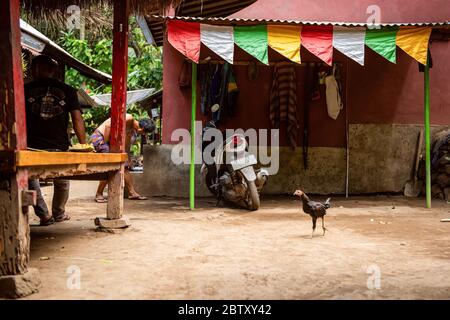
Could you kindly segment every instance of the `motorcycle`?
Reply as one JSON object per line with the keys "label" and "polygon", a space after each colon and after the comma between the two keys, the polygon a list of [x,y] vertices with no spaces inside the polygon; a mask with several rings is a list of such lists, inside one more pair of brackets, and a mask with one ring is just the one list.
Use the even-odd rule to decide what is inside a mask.
{"label": "motorcycle", "polygon": [[[267,170],[263,169],[255,170],[253,166],[257,164],[256,156],[248,152],[248,144],[244,136],[239,134],[235,134],[224,141],[223,144],[215,149],[214,160],[212,164],[206,164],[204,158],[201,170],[206,182],[206,185],[211,193],[217,198],[217,206],[223,200],[229,201],[247,209],[254,211],[259,209],[260,205],[259,193],[267,182],[269,176]],[[203,131],[203,137],[208,129],[212,128],[216,128],[215,124],[212,120]],[[203,151],[210,144],[203,139]]]}

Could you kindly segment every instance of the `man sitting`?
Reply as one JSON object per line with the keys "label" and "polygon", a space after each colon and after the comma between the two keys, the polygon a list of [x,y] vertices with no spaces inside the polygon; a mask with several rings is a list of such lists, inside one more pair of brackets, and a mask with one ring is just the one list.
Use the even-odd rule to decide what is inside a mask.
{"label": "man sitting", "polygon": [[[139,134],[150,133],[155,130],[155,123],[150,119],[145,119],[138,121],[135,120],[131,114],[126,114],[126,128],[125,149],[128,154],[131,147],[135,142]],[[109,143],[110,139],[111,119],[109,118],[100,125],[94,132],[91,137],[91,141],[95,149],[99,153],[109,153],[110,149]],[[128,199],[133,200],[146,200],[147,198],[139,194],[135,189],[131,175],[128,169],[128,162],[125,165],[125,170],[124,181],[129,195]],[[102,203],[107,201],[103,195],[103,192],[107,184],[107,181],[100,181],[96,194],[95,199],[96,202]]]}
{"label": "man sitting", "polygon": [[[28,147],[36,149],[51,151],[67,151],[70,145],[68,130],[69,120],[69,113],[72,120],[74,130],[80,143],[86,143],[86,136],[84,124],[76,90],[63,82],[57,80],[58,68],[58,63],[49,57],[42,55],[35,58],[32,62],[32,69],[33,81],[25,85],[27,139]],[[37,204],[34,208],[36,214],[40,219],[40,225],[48,225],[58,222],[69,220],[70,216],[65,213],[65,208],[69,195],[70,184],[68,180],[60,179],[54,179],[54,192],[52,204],[52,216],[50,214],[41,192],[38,178],[29,181],[29,189],[37,191]]]}

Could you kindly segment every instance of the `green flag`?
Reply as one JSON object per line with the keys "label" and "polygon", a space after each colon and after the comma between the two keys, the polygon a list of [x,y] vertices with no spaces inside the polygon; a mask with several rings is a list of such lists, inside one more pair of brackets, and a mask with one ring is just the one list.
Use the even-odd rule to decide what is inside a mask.
{"label": "green flag", "polygon": [[392,28],[371,29],[367,29],[365,42],[367,46],[391,62],[396,64],[396,37],[398,28]]}
{"label": "green flag", "polygon": [[267,25],[258,25],[256,26],[238,26],[234,27],[234,40],[236,44],[245,51],[263,63],[269,65],[268,54],[268,42]]}

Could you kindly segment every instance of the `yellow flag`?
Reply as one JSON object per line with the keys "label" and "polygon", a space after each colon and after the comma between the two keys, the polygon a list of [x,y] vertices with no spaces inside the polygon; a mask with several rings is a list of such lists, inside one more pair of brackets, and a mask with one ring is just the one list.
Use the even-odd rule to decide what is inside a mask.
{"label": "yellow flag", "polygon": [[432,30],[431,28],[423,27],[419,28],[409,27],[401,27],[397,34],[396,44],[408,54],[422,64],[426,65],[427,61],[429,42]]}
{"label": "yellow flag", "polygon": [[268,25],[268,42],[270,47],[284,56],[293,61],[297,63],[301,63],[300,51],[301,43],[301,27],[299,26]]}

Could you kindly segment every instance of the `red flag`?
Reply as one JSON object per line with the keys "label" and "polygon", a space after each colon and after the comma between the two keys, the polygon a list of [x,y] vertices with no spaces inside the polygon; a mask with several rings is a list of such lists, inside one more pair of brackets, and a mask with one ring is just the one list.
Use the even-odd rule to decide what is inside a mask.
{"label": "red flag", "polygon": [[200,32],[200,23],[192,23],[175,20],[169,20],[167,28],[168,28],[168,40],[171,45],[180,52],[188,58],[194,62],[199,63],[201,41]]}
{"label": "red flag", "polygon": [[303,26],[301,34],[302,42],[302,46],[303,46],[316,56],[318,57],[329,65],[332,65],[333,55],[333,26]]}

